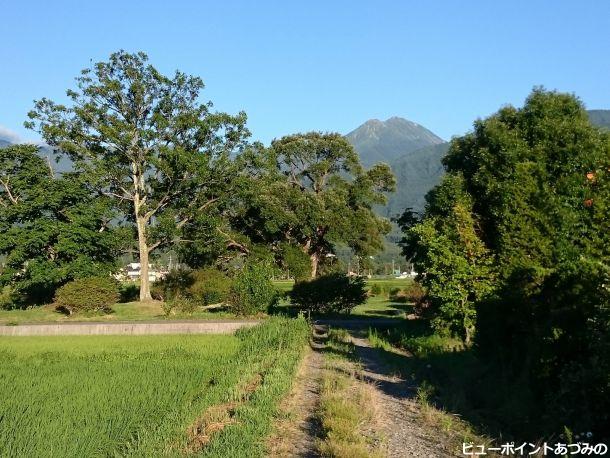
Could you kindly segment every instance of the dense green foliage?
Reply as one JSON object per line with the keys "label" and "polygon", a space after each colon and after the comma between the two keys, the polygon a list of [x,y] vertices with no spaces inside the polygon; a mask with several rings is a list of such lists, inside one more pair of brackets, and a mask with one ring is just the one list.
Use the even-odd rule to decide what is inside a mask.
{"label": "dense green foliage", "polygon": [[195,280],[190,269],[179,268],[171,270],[164,278],[153,285],[152,293],[154,298],[158,300],[172,300],[186,296],[190,296],[189,288],[194,284]]}
{"label": "dense green foliage", "polygon": [[269,262],[259,261],[255,259],[250,259],[230,276],[226,273],[215,268],[209,268],[196,270],[184,269],[176,269],[168,273],[164,279],[154,284],[153,289],[153,297],[166,302],[165,311],[166,315],[175,310],[191,313],[198,307],[221,303],[227,303],[230,307],[231,311],[240,315],[250,315],[267,312],[270,307],[274,305],[277,299],[277,292],[271,281],[273,270]]}
{"label": "dense green foliage", "polygon": [[375,283],[370,287],[369,293],[374,296],[379,295],[382,293],[382,288],[379,284]]}
{"label": "dense green foliage", "polygon": [[10,286],[6,285],[0,289],[0,309],[4,309],[4,310],[12,308],[14,301],[13,292]]}
{"label": "dense green foliage", "polygon": [[120,51],[112,54],[107,62],[100,62],[81,72],[75,90],[66,91],[71,105],[63,105],[44,98],[36,102],[27,126],[38,131],[48,144],[58,148],[72,159],[76,171],[85,175],[99,192],[113,200],[127,221],[132,222],[138,235],[138,253],[142,269],[140,300],[150,300],[148,273],[149,255],[159,248],[180,242],[183,227],[213,212],[224,196],[228,195],[234,184],[235,167],[231,156],[242,148],[249,133],[245,127],[246,116],[243,112],[235,116],[211,111],[211,103],[199,100],[204,85],[201,79],[178,72],[172,77],[166,77],[153,67],[144,53],[132,54]]}
{"label": "dense green foliage", "polygon": [[248,262],[236,275],[230,289],[229,299],[232,311],[240,315],[252,315],[261,312],[265,313],[278,301],[277,292],[271,280],[273,271],[269,265],[259,262]]}
{"label": "dense green foliage", "polygon": [[6,255],[5,265],[0,274],[0,286],[9,285],[13,290],[13,300],[6,303],[8,307],[50,301],[59,286],[75,278],[96,275],[107,275],[114,269],[120,246],[116,230],[107,226],[113,215],[107,200],[96,195],[79,174],[67,173],[57,175],[50,164],[38,154],[38,147],[31,145],[17,145],[0,149],[0,251],[0,255]]}
{"label": "dense green foliage", "polygon": [[591,124],[582,105],[574,96],[535,89],[521,110],[508,106],[486,120],[476,121],[473,133],[454,139],[444,161],[448,174],[441,185],[429,194],[424,220],[418,224],[406,224],[405,251],[415,262],[431,302],[436,305],[434,323],[467,340],[474,332],[477,354],[508,376],[526,381],[538,403],[531,403],[524,415],[541,415],[546,432],[559,431],[563,426],[599,432],[610,430],[610,337],[610,292],[607,286],[610,272],[610,136]]}
{"label": "dense green foliage", "polygon": [[240,332],[235,336],[108,336],[3,338],[0,342],[0,379],[10,383],[11,390],[3,390],[0,396],[0,439],[4,456],[154,456],[179,455],[192,448],[191,426],[211,408],[233,402],[232,425],[216,433],[200,455],[219,457],[264,457],[264,438],[268,433],[278,402],[291,386],[291,381],[307,341],[308,325],[302,320],[273,319],[257,327]]}
{"label": "dense green foliage", "polygon": [[302,281],[311,278],[311,261],[308,255],[300,247],[292,245],[288,243],[282,243],[280,251],[280,257],[282,265],[290,276],[296,281]]}
{"label": "dense green foliage", "polygon": [[[387,164],[377,164],[368,170],[364,170],[354,149],[344,137],[336,133],[311,132],[306,134],[289,135],[273,141],[270,148],[254,147],[244,156],[245,166],[249,171],[251,184],[245,197],[246,207],[236,222],[253,242],[272,246],[285,243],[298,247],[310,260],[309,278],[318,276],[321,265],[330,259],[327,255],[332,254],[336,244],[343,243],[360,255],[368,255],[383,249],[383,237],[390,229],[389,221],[377,216],[372,209],[373,205],[386,203],[385,193],[393,191],[395,186],[394,178]],[[293,253],[285,252],[290,259],[294,259]]]}
{"label": "dense green foliage", "polygon": [[468,195],[461,190],[462,181],[459,176],[448,175],[442,183],[433,191],[430,199],[429,216],[420,224],[413,227],[410,233],[412,251],[411,256],[419,270],[427,274],[420,280],[426,289],[436,316],[433,321],[438,332],[461,336],[469,344],[475,329],[476,315],[475,304],[486,296],[492,289],[493,276],[491,270],[492,259],[487,249],[477,234],[475,221],[472,214],[472,202]]}
{"label": "dense green foliage", "polygon": [[137,282],[121,282],[119,286],[120,302],[128,302],[137,301],[139,297],[139,286]]}
{"label": "dense green foliage", "polygon": [[77,312],[101,312],[108,311],[111,305],[115,304],[120,298],[118,283],[113,279],[109,277],[88,277],[74,280],[64,285],[58,289],[55,295],[54,302],[57,308],[66,311],[70,314]]}
{"label": "dense green foliage", "polygon": [[309,281],[297,282],[290,293],[290,298],[293,304],[303,309],[316,313],[348,313],[355,307],[366,302],[367,296],[366,284],[364,278],[360,277],[351,277],[341,273],[336,273],[325,275]]}
{"label": "dense green foliage", "polygon": [[189,288],[189,292],[193,298],[204,305],[216,304],[227,301],[231,286],[231,279],[226,273],[214,268],[199,269],[192,273],[193,283]]}

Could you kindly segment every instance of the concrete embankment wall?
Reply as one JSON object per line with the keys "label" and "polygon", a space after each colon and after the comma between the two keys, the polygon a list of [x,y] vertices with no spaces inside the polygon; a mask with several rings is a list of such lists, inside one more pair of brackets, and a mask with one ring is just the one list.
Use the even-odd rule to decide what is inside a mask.
{"label": "concrete embankment wall", "polygon": [[259,321],[207,321],[205,322],[137,322],[129,323],[125,322],[119,323],[68,323],[46,324],[27,324],[12,326],[0,326],[0,336],[73,335],[143,335],[166,334],[205,334],[209,333],[226,334],[233,333],[240,328],[254,326]]}

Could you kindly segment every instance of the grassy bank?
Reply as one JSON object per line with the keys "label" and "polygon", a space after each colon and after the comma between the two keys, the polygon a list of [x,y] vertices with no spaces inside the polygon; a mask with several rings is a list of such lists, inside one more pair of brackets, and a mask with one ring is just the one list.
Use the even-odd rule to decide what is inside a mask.
{"label": "grassy bank", "polygon": [[0,340],[0,378],[5,388],[0,396],[0,438],[3,456],[103,456],[118,455],[155,456],[188,453],[205,456],[263,456],[262,438],[268,433],[270,422],[278,401],[288,388],[308,337],[308,325],[302,320],[272,319],[257,327],[240,332],[235,336],[193,336],[5,337]]}
{"label": "grassy bank", "polygon": [[40,306],[34,306],[24,310],[0,310],[0,324],[16,325],[24,323],[49,322],[102,321],[128,321],[151,320],[192,319],[216,319],[235,318],[235,315],[225,311],[211,311],[197,310],[190,314],[177,312],[167,315],[163,311],[162,302],[158,301],[118,303],[111,307],[111,312],[106,314],[92,313],[79,313],[69,316],[63,313],[58,312],[52,304]]}
{"label": "grassy bank", "polygon": [[[111,312],[106,314],[92,313],[78,313],[71,316],[58,312],[52,304],[39,306],[33,306],[23,310],[0,310],[0,325],[17,325],[26,323],[100,321],[106,322],[119,321],[166,320],[178,319],[182,320],[195,319],[200,320],[227,319],[236,318],[235,314],[221,308],[204,310],[200,308],[191,313],[186,313],[175,310],[169,315],[164,314],[163,303],[159,301],[145,302],[132,302],[118,303],[111,306]],[[411,283],[411,279],[375,279],[366,281],[370,289],[374,284],[378,284],[383,293],[369,297],[366,303],[355,308],[350,315],[341,315],[341,318],[403,318],[410,310],[410,305],[390,300],[388,295],[392,289],[404,289]],[[292,289],[295,282],[279,280],[273,282],[279,293],[284,294]],[[283,300],[279,309],[290,313],[288,300]]]}
{"label": "grassy bank", "polygon": [[[412,376],[421,387],[419,394],[423,405],[435,407],[432,413],[444,412],[456,415],[474,427],[473,431],[487,436],[520,441],[536,441],[544,439],[545,419],[539,415],[536,400],[529,387],[520,380],[506,377],[499,369],[486,364],[479,359],[473,349],[464,347],[460,340],[441,336],[433,332],[428,322],[424,320],[405,320],[400,324],[391,328],[370,329],[368,335],[370,342],[383,353],[386,360],[395,367],[398,372]],[[439,425],[454,422],[449,415],[430,415]],[[394,351],[395,346],[406,350],[413,356],[404,356]]]}

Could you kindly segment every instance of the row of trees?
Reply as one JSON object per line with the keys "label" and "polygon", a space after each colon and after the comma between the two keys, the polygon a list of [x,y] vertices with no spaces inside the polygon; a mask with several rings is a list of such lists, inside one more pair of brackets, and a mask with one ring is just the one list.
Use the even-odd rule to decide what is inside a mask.
{"label": "row of trees", "polygon": [[234,115],[213,111],[211,102],[201,102],[202,80],[179,72],[167,78],[149,64],[146,54],[120,51],[81,73],[73,90],[67,90],[69,104],[59,104],[47,99],[36,101],[26,126],[38,132],[58,157],[70,163],[70,172],[56,173],[51,162],[45,163],[33,146],[14,146],[0,151],[0,228],[3,234],[0,244],[0,254],[7,256],[0,282],[13,287],[30,301],[47,300],[58,286],[76,277],[110,272],[118,253],[134,244],[142,267],[140,300],[151,300],[148,272],[149,258],[159,251],[171,248],[179,252],[182,260],[193,267],[222,263],[246,256],[263,256],[285,265],[300,277],[315,277],[339,242],[349,247],[361,256],[369,255],[382,247],[383,235],[390,230],[388,222],[375,215],[371,206],[385,202],[385,193],[394,190],[394,178],[388,166],[379,164],[365,171],[351,145],[339,134],[312,133],[292,135],[273,141],[269,148],[250,141],[244,112]]}
{"label": "row of trees", "polygon": [[563,425],[601,432],[610,430],[610,211],[610,134],[591,125],[581,102],[575,96],[535,89],[521,109],[506,107],[487,119],[475,122],[473,132],[453,140],[444,162],[447,174],[441,184],[429,193],[424,216],[419,218],[408,212],[399,220],[405,230],[404,251],[415,263],[427,292],[433,324],[439,332],[460,336],[468,344],[472,343],[478,355],[512,380],[521,380],[532,389],[538,416],[559,429]]}

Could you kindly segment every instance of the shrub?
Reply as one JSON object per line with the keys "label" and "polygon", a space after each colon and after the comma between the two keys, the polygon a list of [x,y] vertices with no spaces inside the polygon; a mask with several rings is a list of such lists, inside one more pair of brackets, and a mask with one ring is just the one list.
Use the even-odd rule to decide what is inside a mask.
{"label": "shrub", "polygon": [[378,283],[374,283],[370,289],[371,295],[376,296],[380,295],[382,293],[382,289],[380,285]]}
{"label": "shrub", "polygon": [[416,315],[423,316],[427,315],[430,310],[430,304],[427,297],[426,292],[420,283],[415,281],[404,290],[404,294],[407,302],[413,303],[413,309]]}
{"label": "shrub", "polygon": [[194,284],[194,279],[190,270],[188,269],[174,269],[167,274],[161,281],[155,283],[153,290],[151,293],[155,299],[162,300],[172,300],[189,294],[188,290]]}
{"label": "shrub", "polygon": [[230,301],[232,310],[236,313],[242,315],[251,315],[261,312],[267,312],[277,301],[277,292],[274,287],[271,280],[272,274],[272,269],[267,263],[261,263],[251,262],[246,264],[242,270],[235,278],[230,290]]}
{"label": "shrub", "polygon": [[169,300],[162,303],[161,306],[165,316],[169,316],[171,314],[175,307],[175,302],[170,300]]}
{"label": "shrub", "polygon": [[7,285],[0,289],[0,309],[7,310],[14,308],[15,304],[13,294],[13,290]]}
{"label": "shrub", "polygon": [[189,291],[191,295],[194,299],[207,306],[208,305],[227,301],[229,296],[231,285],[231,279],[223,272],[214,268],[210,268],[194,271],[192,275],[195,282],[190,286]]}
{"label": "shrub", "polygon": [[59,288],[55,295],[55,302],[57,309],[65,311],[70,314],[82,311],[91,311],[100,312],[110,310],[110,306],[119,300],[119,291],[116,281],[108,277],[88,277],[74,280],[66,284]]}
{"label": "shrub", "polygon": [[199,305],[197,301],[192,298],[188,297],[179,297],[165,302],[169,303],[171,307],[169,310],[170,312],[175,309],[185,314],[191,315],[196,311]]}
{"label": "shrub", "polygon": [[418,303],[422,301],[425,297],[425,291],[420,283],[414,280],[409,286],[404,289],[404,295],[407,301],[413,303]]}
{"label": "shrub", "polygon": [[164,300],[165,293],[162,281],[153,282],[150,286],[151,295],[153,300],[162,301]]}
{"label": "shrub", "polygon": [[128,283],[122,283],[119,288],[120,300],[121,303],[131,302],[139,300],[139,292],[140,288],[138,284],[134,282],[130,282]]}
{"label": "shrub", "polygon": [[319,313],[338,312],[349,312],[356,306],[365,302],[367,297],[364,277],[349,277],[344,274],[338,273],[334,273],[308,281],[295,284],[290,294],[291,301],[295,305],[310,311]]}
{"label": "shrub", "polygon": [[399,301],[401,298],[401,289],[397,287],[394,287],[390,289],[389,294],[389,299],[392,301]]}

